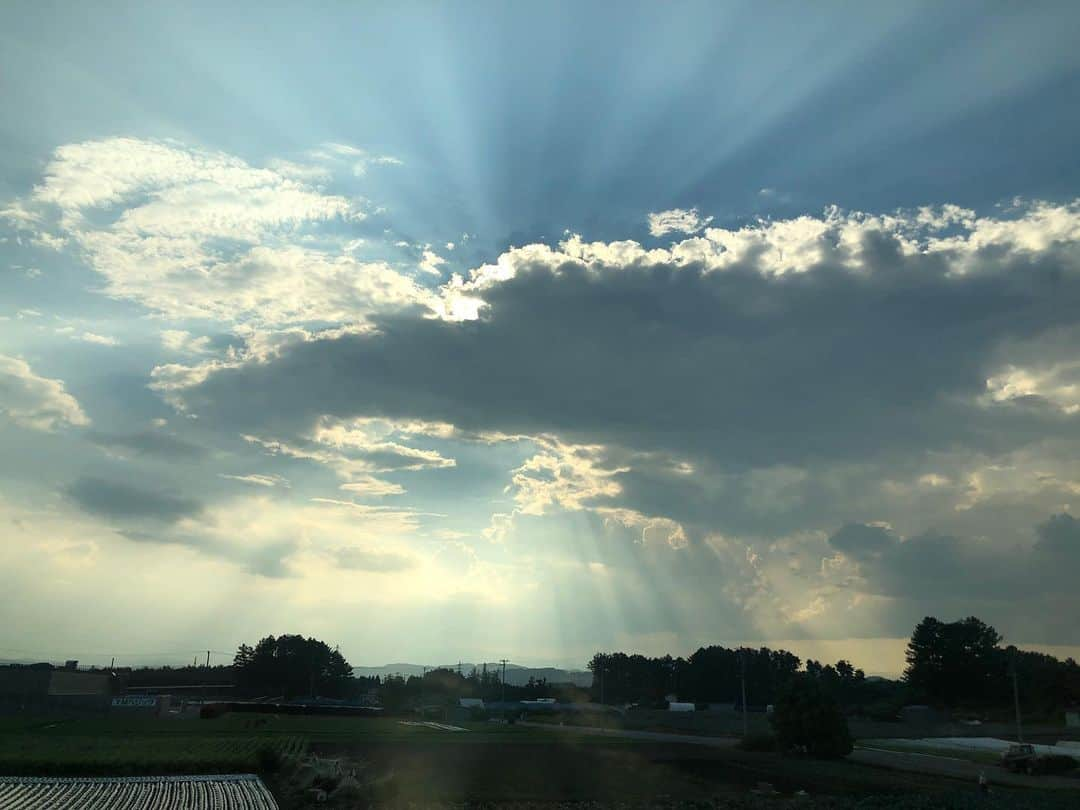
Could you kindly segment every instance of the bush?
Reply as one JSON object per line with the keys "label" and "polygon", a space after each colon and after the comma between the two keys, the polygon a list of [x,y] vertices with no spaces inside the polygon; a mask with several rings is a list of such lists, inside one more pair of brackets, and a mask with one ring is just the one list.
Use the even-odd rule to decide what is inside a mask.
{"label": "bush", "polygon": [[742,751],[757,752],[775,752],[778,748],[777,738],[774,734],[762,733],[750,734],[741,739],[738,746]]}
{"label": "bush", "polygon": [[219,703],[213,703],[209,704],[204,704],[200,709],[200,719],[215,719],[220,717],[227,713],[228,708],[225,704]]}
{"label": "bush", "polygon": [[836,701],[821,686],[817,679],[807,673],[800,673],[793,677],[777,701],[771,720],[776,736],[779,749],[786,753],[804,753],[814,757],[827,759],[842,758],[853,750],[853,741],[844,715]]}

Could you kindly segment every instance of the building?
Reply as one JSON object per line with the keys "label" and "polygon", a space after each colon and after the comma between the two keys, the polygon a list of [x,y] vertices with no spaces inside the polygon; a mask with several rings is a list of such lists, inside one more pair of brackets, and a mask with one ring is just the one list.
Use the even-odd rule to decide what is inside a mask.
{"label": "building", "polygon": [[0,712],[8,713],[26,711],[44,712],[59,711],[76,711],[103,712],[108,709],[117,680],[110,672],[77,670],[74,661],[63,668],[56,668],[49,664],[11,665],[0,667]]}

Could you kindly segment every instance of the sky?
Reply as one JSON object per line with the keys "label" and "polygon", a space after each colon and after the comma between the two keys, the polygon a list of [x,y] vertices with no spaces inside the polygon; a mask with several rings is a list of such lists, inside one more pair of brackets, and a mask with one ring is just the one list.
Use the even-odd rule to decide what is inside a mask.
{"label": "sky", "polygon": [[208,650],[223,664],[239,643],[289,631],[321,637],[357,664],[483,660],[580,667],[598,650],[684,655],[705,644],[766,644],[891,675],[901,671],[905,639],[922,616],[983,618],[1011,642],[1072,656],[1080,645],[1080,159],[1080,6],[1074,3],[621,3],[91,4],[9,2],[0,7],[0,609],[0,658],[140,664],[189,661]]}

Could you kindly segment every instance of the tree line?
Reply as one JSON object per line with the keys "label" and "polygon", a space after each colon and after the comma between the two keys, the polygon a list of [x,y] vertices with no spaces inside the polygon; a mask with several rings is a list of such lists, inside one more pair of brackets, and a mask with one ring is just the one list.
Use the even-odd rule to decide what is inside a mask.
{"label": "tree line", "polygon": [[698,704],[719,703],[741,705],[744,685],[748,706],[775,704],[798,673],[808,676],[827,694],[850,712],[891,720],[905,703],[926,703],[942,709],[989,710],[1012,705],[1014,669],[1024,712],[1047,716],[1080,703],[1080,666],[1071,658],[1064,661],[1045,654],[1002,645],[1002,636],[991,626],[974,617],[948,623],[929,616],[916,625],[906,650],[906,668],[901,679],[867,678],[863,670],[842,659],[831,665],[811,659],[805,662],[787,650],[703,646],[687,658],[654,657],[616,652],[596,653],[588,665],[593,677],[590,693],[593,700],[610,704],[663,705],[669,697]]}
{"label": "tree line", "polygon": [[1003,638],[996,629],[975,617],[970,617],[954,622],[943,622],[933,617],[926,617],[915,628],[908,645],[903,680],[913,696],[939,707],[977,710],[1011,705],[1013,700],[1013,673],[1024,713],[1047,716],[1080,704],[1080,665],[1070,657],[1063,661],[1046,654],[1002,645]]}
{"label": "tree line", "polygon": [[321,640],[296,635],[268,636],[252,646],[241,644],[231,667],[147,668],[131,672],[131,685],[170,685],[187,682],[233,682],[238,697],[315,697],[348,700],[374,695],[389,710],[477,697],[487,701],[554,698],[562,702],[596,701],[611,705],[664,706],[670,697],[697,704],[741,704],[744,687],[748,707],[778,704],[795,677],[806,678],[849,713],[893,720],[903,705],[922,702],[939,708],[984,713],[1011,708],[1014,673],[1024,714],[1047,717],[1080,704],[1080,665],[1075,661],[1004,645],[996,629],[973,616],[949,623],[927,616],[914,629],[906,649],[906,667],[901,679],[868,678],[847,659],[832,664],[805,660],[784,649],[703,646],[687,658],[606,652],[595,653],[588,666],[593,676],[589,690],[537,681],[520,686],[503,685],[498,669],[433,669],[422,676],[356,677],[344,655]]}
{"label": "tree line", "polygon": [[[673,695],[679,700],[701,704],[720,703],[741,705],[745,685],[746,703],[751,706],[763,706],[775,703],[779,695],[803,665],[801,659],[789,651],[746,647],[734,649],[714,645],[700,648],[687,658],[651,657],[621,653],[596,653],[587,666],[593,675],[591,694],[595,701],[613,704],[660,705]],[[853,698],[866,684],[865,673],[844,659],[832,666],[811,659],[806,662],[806,671],[822,681],[831,692]]]}

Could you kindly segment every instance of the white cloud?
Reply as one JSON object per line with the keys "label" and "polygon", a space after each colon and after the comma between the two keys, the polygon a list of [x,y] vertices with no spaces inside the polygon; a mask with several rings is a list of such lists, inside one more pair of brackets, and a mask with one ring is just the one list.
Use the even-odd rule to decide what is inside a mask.
{"label": "white cloud", "polygon": [[442,275],[439,266],[446,263],[446,259],[441,257],[429,249],[425,249],[422,254],[422,258],[418,265],[424,272],[435,275]]}
{"label": "white cloud", "polygon": [[621,488],[615,478],[619,473],[628,471],[626,467],[605,466],[605,447],[598,445],[581,445],[567,444],[550,435],[534,438],[540,450],[514,470],[507,491],[512,493],[518,513],[529,515],[541,515],[552,509],[578,511],[587,508],[595,499],[615,497],[621,493]]}
{"label": "white cloud", "polygon": [[0,355],[0,413],[22,427],[45,431],[53,431],[63,425],[86,426],[90,421],[75,398],[67,393],[61,380],[40,377],[33,373],[29,364],[20,358]]}
{"label": "white cloud", "polygon": [[380,497],[400,495],[405,494],[406,490],[401,485],[371,476],[355,476],[353,480],[341,485],[338,489],[364,497]]}
{"label": "white cloud", "polygon": [[806,272],[826,262],[853,272],[871,272],[865,252],[868,244],[884,240],[902,255],[932,254],[948,264],[954,273],[971,272],[982,255],[995,250],[998,258],[1043,251],[1055,244],[1080,241],[1080,199],[1063,205],[1042,202],[1019,204],[1000,218],[978,217],[971,211],[952,204],[880,215],[828,207],[821,216],[802,216],[781,220],[761,220],[737,229],[695,227],[701,234],[673,243],[669,247],[647,249],[636,241],[588,242],[572,232],[555,247],[539,243],[510,248],[493,262],[471,270],[467,279],[455,274],[440,288],[441,300],[430,306],[445,320],[475,320],[486,304],[483,291],[539,266],[555,273],[564,263],[579,262],[595,273],[616,273],[627,267],[658,265],[703,267],[709,273],[744,265],[768,276]]}
{"label": "white cloud", "polygon": [[1033,367],[1027,368],[1012,365],[986,380],[987,392],[994,402],[1006,402],[1027,397],[1037,397],[1052,403],[1067,414],[1080,413],[1080,362],[1065,362],[1037,368]]}
{"label": "white cloud", "polygon": [[271,454],[309,461],[329,467],[340,478],[345,480],[340,489],[360,496],[381,497],[405,494],[405,487],[378,477],[378,473],[398,473],[455,467],[456,460],[444,457],[436,451],[417,448],[392,440],[391,436],[447,435],[445,431],[453,431],[452,426],[437,423],[405,422],[399,425],[390,420],[376,419],[357,419],[347,423],[323,418],[318,421],[311,434],[290,442],[264,439],[254,436],[244,436],[245,440],[262,447]]}
{"label": "white cloud", "polygon": [[116,346],[120,345],[118,340],[114,337],[101,335],[94,333],[85,331],[80,334],[72,337],[81,341],[106,346]]}
{"label": "white cloud", "polygon": [[453,426],[442,423],[428,423],[417,421],[398,422],[394,420],[359,418],[347,422],[325,417],[317,422],[309,438],[318,445],[327,446],[353,454],[349,464],[362,463],[373,472],[412,471],[453,467],[456,461],[433,450],[425,450],[405,445],[392,439],[394,435],[447,437],[453,434]]}
{"label": "white cloud", "polygon": [[275,487],[279,486],[287,488],[290,487],[290,482],[286,479],[278,475],[254,474],[239,475],[219,473],[217,476],[223,479],[234,480],[243,483],[263,487]]}
{"label": "white cloud", "polygon": [[655,237],[660,237],[670,233],[696,233],[712,221],[712,217],[701,218],[697,209],[674,209],[648,214],[649,233]]}
{"label": "white cloud", "polygon": [[616,526],[631,529],[640,532],[640,543],[645,546],[660,544],[675,549],[685,548],[689,543],[684,527],[678,522],[669,518],[645,515],[635,510],[626,508],[599,508],[594,511],[603,516],[605,526],[609,529]]}
{"label": "white cloud", "polygon": [[172,319],[209,318],[225,322],[249,322],[273,327],[302,322],[358,323],[376,310],[425,302],[431,296],[384,262],[358,262],[340,247],[347,240],[325,233],[326,226],[364,219],[365,213],[356,201],[321,191],[291,165],[260,169],[227,154],[186,147],[174,142],[114,138],[62,146],[56,150],[32,196],[18,202],[18,211],[31,211],[37,219],[20,214],[19,222],[43,228],[40,222],[52,222],[59,236],[71,240],[91,267],[105,278],[104,293],[131,300]]}
{"label": "white cloud", "polygon": [[163,330],[160,335],[162,344],[165,349],[171,352],[183,354],[204,354],[210,352],[210,336],[195,337],[189,332],[185,330]]}
{"label": "white cloud", "polygon": [[404,165],[402,160],[389,155],[378,155],[361,148],[345,144],[330,142],[323,144],[319,149],[313,150],[308,154],[314,159],[327,162],[342,162],[350,164],[353,174],[358,177],[364,177],[371,166],[399,166]]}

